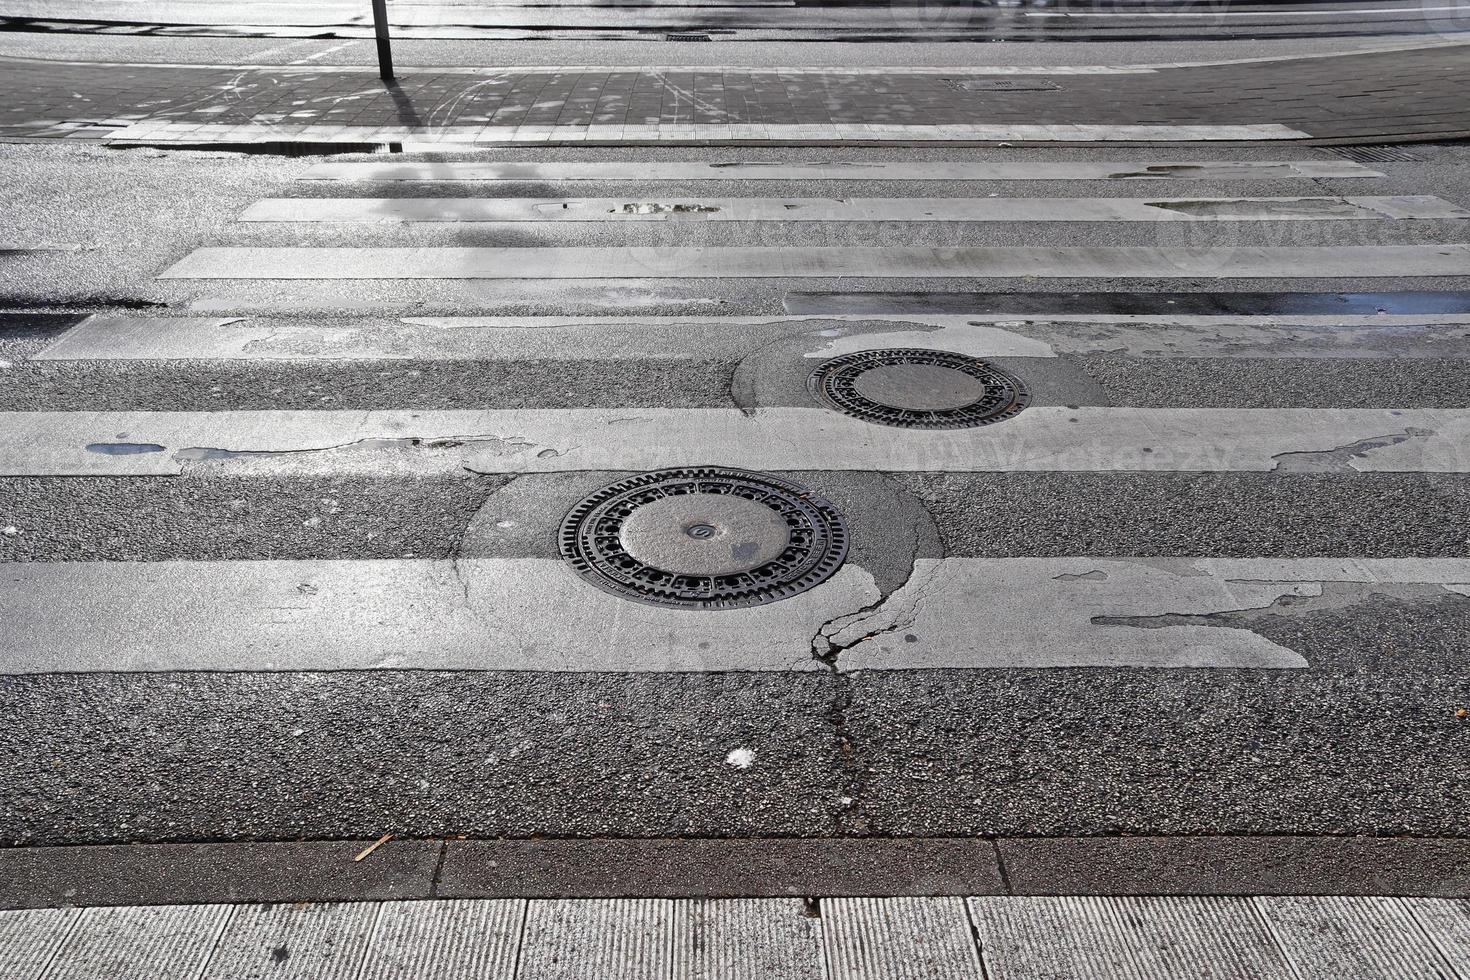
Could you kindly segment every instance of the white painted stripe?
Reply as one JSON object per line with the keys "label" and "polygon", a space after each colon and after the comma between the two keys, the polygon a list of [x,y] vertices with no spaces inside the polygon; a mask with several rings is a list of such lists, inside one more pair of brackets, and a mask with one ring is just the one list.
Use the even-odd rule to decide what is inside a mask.
{"label": "white painted stripe", "polygon": [[156,116],[108,134],[109,142],[183,142],[192,143],[303,140],[342,142],[407,142],[416,147],[441,144],[604,144],[614,145],[771,142],[823,143],[828,142],[1041,142],[1046,143],[1255,141],[1304,139],[1311,134],[1278,124],[1225,125],[947,124],[779,123],[639,124],[495,125],[478,124],[435,128],[394,125],[344,127],[329,123],[276,122],[236,126],[215,132]]}
{"label": "white painted stripe", "polygon": [[446,279],[803,278],[807,277],[918,278],[1143,278],[1416,277],[1470,275],[1470,245],[1254,247],[1223,244],[1219,248],[1069,247],[704,247],[534,248],[474,247],[385,248],[211,247],[198,249],[162,273],[160,278],[233,280]]}
{"label": "white painted stripe", "polygon": [[1046,315],[1042,317],[874,314],[799,315],[758,317],[426,317],[343,325],[269,321],[249,323],[237,318],[162,317],[97,314],[70,328],[29,359],[35,361],[137,360],[552,360],[738,358],[779,338],[801,341],[812,358],[886,347],[913,347],[948,350],[980,357],[1052,357],[1060,353],[1111,352],[1144,357],[1303,357],[1344,359],[1431,357],[1470,357],[1470,332],[1445,327],[1470,327],[1470,314],[1323,316],[1192,316]]}
{"label": "white painted stripe", "polygon": [[869,572],[850,564],[817,588],[775,604],[743,610],[688,611],[651,606],[612,596],[581,580],[561,561],[549,558],[465,559],[457,560],[274,561],[0,564],[0,610],[13,631],[0,672],[222,670],[417,669],[607,671],[811,670],[823,666],[811,658],[811,640],[826,621],[881,598]]}
{"label": "white painted stripe", "polygon": [[1133,161],[995,161],[991,162],[925,161],[901,162],[856,161],[804,163],[746,161],[712,162],[606,161],[556,162],[501,162],[479,161],[424,162],[330,162],[310,165],[297,179],[340,181],[545,181],[590,180],[677,181],[700,180],[889,180],[924,181],[984,180],[1247,179],[1314,177],[1382,177],[1381,173],[1346,160],[1262,161]]}
{"label": "white painted stripe", "polygon": [[666,198],[652,194],[637,198],[269,198],[252,204],[240,217],[241,221],[305,223],[336,222],[364,223],[677,221],[682,222],[1005,222],[1018,221],[1067,222],[1246,220],[1470,219],[1470,211],[1433,196],[1364,197],[1224,198],[853,198],[840,200],[801,198]]}
{"label": "white painted stripe", "polygon": [[976,429],[902,431],[820,408],[682,409],[663,408],[421,411],[60,412],[0,413],[0,476],[178,475],[189,462],[219,457],[222,450],[268,466],[351,471],[397,466],[466,468],[488,473],[636,470],[695,465],[726,465],[763,470],[825,469],[936,472],[1009,471],[1267,471],[1278,467],[1343,472],[1470,472],[1470,409],[1176,409],[1033,406],[1005,422]]}
{"label": "white painted stripe", "polygon": [[1207,616],[1222,612],[1264,609],[1283,596],[1321,596],[1324,583],[1420,584],[1431,593],[1446,592],[1444,578],[1470,578],[1470,559],[1425,560],[1247,559],[1242,560],[1066,559],[918,559],[911,579],[876,608],[830,622],[821,633],[826,642],[842,650],[841,665],[848,670],[1008,666],[1014,658],[1006,648],[1024,649],[1026,666],[1224,666],[1287,667],[1307,664],[1300,656],[1246,629],[1207,625],[1148,625],[1098,623],[1095,619],[1171,616]]}
{"label": "white painted stripe", "polygon": [[812,357],[887,347],[922,347],[985,356],[1054,357],[1052,345],[997,327],[971,323],[964,317],[809,316],[763,317],[584,319],[574,318],[426,318],[351,326],[246,325],[235,319],[95,315],[65,332],[32,360],[167,360],[190,359],[279,360],[405,359],[422,360],[539,360],[736,358],[780,337],[805,338]]}
{"label": "white painted stripe", "polygon": [[[87,671],[421,669],[586,671],[825,670],[812,656],[813,638],[850,647],[839,654],[842,669],[1073,667],[1303,667],[1301,656],[1245,629],[1205,621],[1149,628],[1147,617],[1208,615],[1267,607],[1283,596],[1310,597],[1357,582],[1364,596],[1386,583],[1419,586],[1432,595],[1470,584],[1470,559],[1232,559],[1029,558],[920,560],[910,581],[882,603],[870,573],[852,562],[814,590],[771,605],[742,610],[688,611],[651,606],[610,596],[579,579],[561,561],[547,557],[440,560],[8,563],[0,566],[0,613],[11,627],[4,673]],[[1094,617],[1143,617],[1143,625],[1096,623]]]}

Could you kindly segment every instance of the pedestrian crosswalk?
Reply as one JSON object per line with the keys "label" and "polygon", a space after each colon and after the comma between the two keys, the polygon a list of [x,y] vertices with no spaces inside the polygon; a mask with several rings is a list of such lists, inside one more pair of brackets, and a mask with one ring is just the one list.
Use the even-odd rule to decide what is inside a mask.
{"label": "pedestrian crosswalk", "polygon": [[[1311,657],[1254,627],[1260,618],[1351,606],[1383,593],[1429,602],[1470,594],[1470,559],[1452,549],[1424,554],[1333,549],[1329,532],[1311,553],[1256,552],[1231,541],[1160,554],[1147,527],[1130,528],[1130,552],[964,554],[965,503],[920,546],[865,516],[873,489],[830,490],[872,477],[945,482],[980,473],[1055,481],[1133,477],[1288,481],[1307,522],[1316,488],[1337,482],[1374,495],[1374,480],[1470,474],[1470,404],[1457,380],[1445,391],[1416,383],[1440,371],[1453,379],[1470,357],[1470,315],[1363,315],[891,314],[556,315],[489,311],[451,315],[110,313],[83,318],[26,354],[35,394],[11,398],[0,418],[0,477],[34,480],[213,481],[248,472],[309,494],[317,477],[465,475],[535,482],[542,509],[500,514],[496,489],[486,491],[480,514],[528,531],[446,554],[364,558],[345,547],[305,561],[259,553],[242,560],[31,560],[6,563],[0,613],[19,629],[7,646],[9,673],[194,671],[457,670],[668,672],[1092,668],[1313,669]],[[1290,160],[986,160],[906,163],[477,161],[313,164],[291,184],[242,207],[235,240],[203,243],[158,274],[184,296],[213,281],[423,280],[736,279],[1006,282],[1024,290],[1040,279],[1116,282],[1384,279],[1431,285],[1470,274],[1464,205],[1393,175],[1323,156]],[[588,587],[553,550],[559,518],[582,494],[631,472],[705,466],[802,474],[802,484],[844,501],[856,549],[838,573],[806,593],[750,608],[691,611],[632,602]],[[1021,380],[1030,402],[1012,418],[974,428],[894,428],[836,410],[813,395],[812,370],[835,356],[902,349],[939,350],[994,363]],[[655,221],[680,230],[697,223],[831,224],[808,245],[424,245],[410,238],[421,225],[474,225],[492,240],[508,222],[578,222],[606,229]],[[1032,244],[1033,227],[1117,224],[1201,225],[1191,244]],[[886,224],[964,224],[975,242],[953,247],[870,243],[866,230]],[[446,401],[442,366],[504,377],[505,385]],[[738,193],[744,181],[820,182],[821,191],[766,197]],[[83,378],[97,405],[55,405],[51,377]],[[184,405],[179,388],[207,374],[219,406]],[[659,366],[658,378],[613,397],[605,386]],[[1087,522],[1109,521],[1107,495],[1077,501]],[[1298,245],[1271,244],[1271,226],[1309,224]],[[1139,194],[1182,178],[1206,190],[1177,197]],[[904,181],[924,181],[949,196],[910,197]],[[684,182],[720,182],[710,197],[693,196]],[[37,529],[13,524],[0,547]]]}

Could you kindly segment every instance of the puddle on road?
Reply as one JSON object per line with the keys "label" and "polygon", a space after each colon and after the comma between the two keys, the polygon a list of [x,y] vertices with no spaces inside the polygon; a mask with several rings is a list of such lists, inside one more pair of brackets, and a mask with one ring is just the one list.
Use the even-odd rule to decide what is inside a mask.
{"label": "puddle on road", "polygon": [[634,215],[695,214],[715,213],[721,210],[719,207],[693,204],[630,203],[629,203],[624,205],[620,208],[610,209],[609,213]]}
{"label": "puddle on road", "polygon": [[85,447],[87,451],[105,455],[120,456],[164,452],[166,447],[157,444],[143,443],[92,443]]}

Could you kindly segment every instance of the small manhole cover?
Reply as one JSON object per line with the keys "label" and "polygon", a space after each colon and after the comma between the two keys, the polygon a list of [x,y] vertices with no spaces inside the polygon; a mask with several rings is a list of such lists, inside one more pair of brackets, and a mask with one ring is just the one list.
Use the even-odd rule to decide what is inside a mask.
{"label": "small manhole cover", "polygon": [[559,534],[560,553],[581,577],[609,593],[649,604],[689,608],[724,609],[762,605],[801,593],[828,579],[844,563],[848,535],[843,517],[831,504],[800,485],[768,474],[724,468],[684,468],[640,474],[605,487],[573,507],[563,519]]}
{"label": "small manhole cover", "polygon": [[1424,162],[1424,157],[1412,151],[1389,145],[1364,145],[1348,147],[1333,147],[1329,150],[1335,155],[1359,163]]}
{"label": "small manhole cover", "polygon": [[977,358],[946,351],[902,348],[856,352],[825,361],[811,374],[808,384],[813,394],[832,408],[867,421],[897,427],[931,429],[966,428],[994,423],[1016,415],[1029,403],[1029,395],[1019,379]]}

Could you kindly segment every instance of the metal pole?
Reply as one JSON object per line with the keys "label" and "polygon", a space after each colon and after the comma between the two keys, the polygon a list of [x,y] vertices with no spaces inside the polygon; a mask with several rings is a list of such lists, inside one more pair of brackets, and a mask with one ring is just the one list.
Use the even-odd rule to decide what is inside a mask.
{"label": "metal pole", "polygon": [[392,82],[395,77],[393,67],[386,4],[386,0],[372,0],[372,4],[378,62],[380,70],[380,77],[386,82]]}

